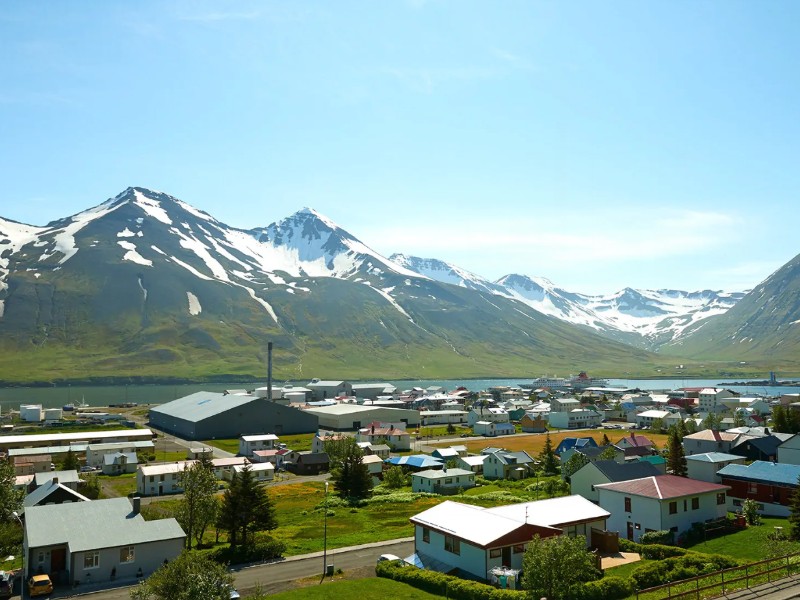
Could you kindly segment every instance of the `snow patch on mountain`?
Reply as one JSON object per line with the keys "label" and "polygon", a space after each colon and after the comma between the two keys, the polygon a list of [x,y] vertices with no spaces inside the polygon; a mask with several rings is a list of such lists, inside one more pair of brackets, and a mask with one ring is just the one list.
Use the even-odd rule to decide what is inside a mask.
{"label": "snow patch on mountain", "polygon": [[405,270],[421,275],[429,279],[471,289],[488,291],[494,293],[498,291],[495,284],[473,273],[437,259],[416,257],[402,254],[392,254],[388,259]]}
{"label": "snow patch on mountain", "polygon": [[153,267],[153,261],[146,259],[138,253],[136,245],[130,242],[124,241],[118,241],[117,244],[127,251],[123,256],[123,260],[130,261],[145,266]]}
{"label": "snow patch on mountain", "polygon": [[192,293],[187,291],[187,296],[189,307],[189,315],[195,316],[201,313],[202,308],[198,299],[197,296]]}
{"label": "snow patch on mountain", "polygon": [[149,197],[138,189],[134,189],[133,192],[134,198],[133,202],[141,208],[146,214],[167,225],[172,225],[172,221],[169,217],[167,211],[163,208],[158,200]]}

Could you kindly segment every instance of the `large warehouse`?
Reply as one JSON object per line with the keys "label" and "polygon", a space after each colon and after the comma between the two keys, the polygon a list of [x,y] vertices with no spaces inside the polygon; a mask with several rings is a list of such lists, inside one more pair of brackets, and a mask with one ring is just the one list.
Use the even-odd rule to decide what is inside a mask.
{"label": "large warehouse", "polygon": [[339,404],[335,405],[308,409],[304,412],[317,416],[319,420],[319,427],[336,430],[356,430],[376,421],[380,422],[397,423],[402,422],[411,427],[418,427],[420,422],[420,413],[416,410],[357,405],[353,404]]}
{"label": "large warehouse", "polygon": [[278,435],[316,432],[318,428],[318,416],[251,395],[228,394],[209,392],[198,392],[151,409],[149,417],[151,426],[186,439],[205,440],[216,438],[237,438],[241,435],[271,433]]}

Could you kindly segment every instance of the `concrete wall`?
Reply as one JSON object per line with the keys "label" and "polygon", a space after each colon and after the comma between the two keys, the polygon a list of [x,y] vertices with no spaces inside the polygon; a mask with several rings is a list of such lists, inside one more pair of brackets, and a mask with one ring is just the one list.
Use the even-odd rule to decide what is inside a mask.
{"label": "concrete wall", "polygon": [[84,569],[86,552],[77,552],[68,557],[68,563],[71,573],[70,581],[77,580],[83,583],[110,581],[112,569],[116,568],[115,579],[135,578],[140,568],[144,578],[163,565],[165,560],[172,560],[180,554],[185,541],[181,539],[153,542],[134,545],[134,561],[127,563],[120,563],[120,547],[110,548],[99,550],[99,567],[90,569]]}
{"label": "concrete wall", "polygon": [[729,464],[745,464],[745,459],[743,457],[739,459],[715,463],[703,461],[687,460],[687,475],[689,478],[712,483],[721,483],[721,479],[717,474],[718,471]]}

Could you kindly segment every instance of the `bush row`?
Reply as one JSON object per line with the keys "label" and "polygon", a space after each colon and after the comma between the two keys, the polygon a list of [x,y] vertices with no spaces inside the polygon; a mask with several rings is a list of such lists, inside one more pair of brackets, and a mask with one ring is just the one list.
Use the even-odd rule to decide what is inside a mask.
{"label": "bush row", "polygon": [[694,552],[689,552],[684,556],[669,558],[640,566],[632,571],[630,578],[639,590],[644,589],[698,576],[733,567],[738,566],[739,562],[731,557],[713,554],[702,554]]}
{"label": "bush row", "polygon": [[486,584],[462,579],[436,572],[407,566],[402,566],[389,562],[381,562],[376,567],[376,572],[378,576],[401,582],[432,594],[444,596],[456,600],[525,600],[527,594],[523,591],[498,589]]}
{"label": "bush row", "polygon": [[645,545],[633,542],[626,539],[619,538],[619,550],[625,552],[634,552],[640,554],[642,558],[653,560],[662,560],[666,558],[672,558],[686,555],[689,551],[683,548],[658,544],[649,544]]}
{"label": "bush row", "polygon": [[635,587],[632,580],[615,576],[609,576],[594,581],[588,582],[576,589],[574,595],[575,600],[621,600],[628,597],[634,593]]}
{"label": "bush row", "polygon": [[283,541],[277,540],[271,537],[260,537],[245,546],[227,547],[218,548],[209,553],[210,556],[214,561],[226,564],[238,564],[263,561],[280,557],[286,551],[286,545]]}

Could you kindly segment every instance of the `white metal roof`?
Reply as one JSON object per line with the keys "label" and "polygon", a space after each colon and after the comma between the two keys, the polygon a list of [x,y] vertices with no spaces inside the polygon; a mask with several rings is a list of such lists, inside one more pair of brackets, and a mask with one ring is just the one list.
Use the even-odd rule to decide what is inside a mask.
{"label": "white metal roof", "polygon": [[462,539],[482,546],[486,546],[495,540],[508,534],[520,528],[525,523],[501,515],[488,513],[485,509],[448,500],[412,517],[411,521],[416,524],[427,526],[450,534]]}
{"label": "white metal roof", "polygon": [[550,527],[561,527],[573,523],[595,521],[609,518],[610,513],[579,495],[572,495],[543,500],[509,505],[486,509],[486,512],[499,515],[522,522],[527,522],[533,524]]}
{"label": "white metal roof", "polygon": [[458,468],[450,468],[445,470],[437,470],[431,469],[412,474],[412,478],[417,477],[424,479],[442,479],[464,475],[474,475],[473,471],[466,470]]}
{"label": "white metal roof", "polygon": [[277,435],[273,434],[260,434],[258,435],[242,435],[241,439],[246,442],[262,441],[277,440],[279,439]]}
{"label": "white metal roof", "polygon": [[152,430],[144,428],[142,429],[106,430],[83,432],[78,432],[22,435],[0,436],[0,447],[6,447],[10,445],[44,443],[51,441],[66,441],[99,439],[119,437],[152,437]]}

